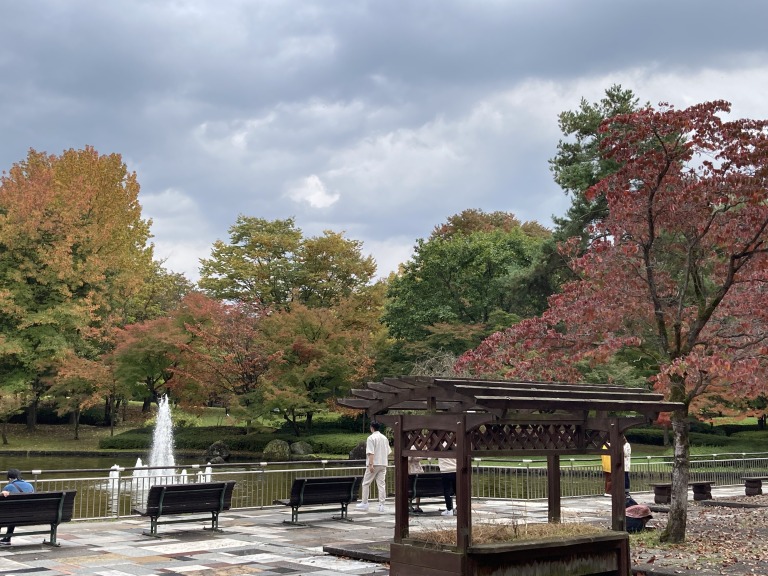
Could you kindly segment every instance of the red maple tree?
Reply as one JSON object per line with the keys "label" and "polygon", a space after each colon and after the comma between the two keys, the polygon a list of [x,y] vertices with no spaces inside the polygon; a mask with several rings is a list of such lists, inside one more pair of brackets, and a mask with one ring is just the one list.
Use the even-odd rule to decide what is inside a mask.
{"label": "red maple tree", "polygon": [[[601,363],[619,352],[650,360],[657,368],[652,384],[672,401],[683,402],[686,408],[671,415],[675,439],[675,462],[670,520],[662,539],[677,543],[685,538],[689,446],[687,415],[715,397],[752,397],[765,392],[768,322],[768,121],[744,119],[726,122],[721,116],[730,111],[728,102],[716,101],[678,110],[666,104],[613,118],[603,124],[602,152],[622,167],[588,191],[590,197],[605,193],[610,214],[593,229],[595,239],[583,256],[573,258],[572,266],[580,279],[567,284],[549,300],[549,309],[542,315],[495,334],[460,359],[457,368],[469,372],[519,378],[579,380],[579,363]],[[576,247],[564,244],[564,252]]]}

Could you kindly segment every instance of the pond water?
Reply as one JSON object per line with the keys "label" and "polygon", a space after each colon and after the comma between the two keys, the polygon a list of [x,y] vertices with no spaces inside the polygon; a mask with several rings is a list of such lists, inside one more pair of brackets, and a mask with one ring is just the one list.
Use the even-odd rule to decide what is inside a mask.
{"label": "pond water", "polygon": [[[73,470],[108,469],[116,464],[122,467],[135,467],[137,457],[133,455],[34,455],[0,453],[0,471],[5,471],[11,468],[17,468],[25,475],[29,476],[32,469],[45,470]],[[185,466],[193,464],[205,464],[198,458],[183,458],[177,458],[178,465]],[[141,460],[146,461],[148,455],[144,455]]]}

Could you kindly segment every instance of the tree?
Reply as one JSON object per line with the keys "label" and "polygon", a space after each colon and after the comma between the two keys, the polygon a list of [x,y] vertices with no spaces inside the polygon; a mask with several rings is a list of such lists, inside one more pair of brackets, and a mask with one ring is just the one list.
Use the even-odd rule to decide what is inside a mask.
{"label": "tree", "polygon": [[[768,121],[753,120],[724,121],[720,116],[730,110],[729,103],[718,101],[678,110],[665,105],[615,117],[602,125],[601,153],[621,167],[589,190],[589,200],[604,194],[608,204],[608,215],[595,226],[596,239],[582,256],[571,260],[579,279],[565,284],[561,293],[550,298],[550,308],[542,315],[494,335],[460,360],[459,367],[476,373],[499,374],[509,377],[575,379],[579,362],[602,363],[619,352],[632,353],[657,367],[651,382],[671,400],[684,403],[685,409],[672,414],[675,448],[672,501],[669,523],[661,538],[675,543],[684,540],[687,517],[687,494],[689,445],[687,415],[710,397],[729,391],[729,396],[755,397],[765,392],[768,313]],[[578,240],[566,247],[579,254]]]}
{"label": "tree", "polygon": [[134,174],[128,172],[119,155],[99,155],[92,147],[81,150],[67,150],[59,157],[30,151],[26,160],[16,164],[0,178],[0,328],[2,364],[7,382],[23,381],[29,390],[28,425],[34,426],[37,402],[54,378],[57,364],[73,352],[92,360],[106,348],[110,331],[121,320],[116,313],[121,303],[139,289],[152,258],[148,222],[142,219],[138,197],[139,187]]}
{"label": "tree", "polygon": [[98,362],[86,359],[73,353],[64,359],[57,367],[57,373],[47,392],[57,399],[57,413],[62,414],[71,414],[73,427],[74,439],[79,440],[80,418],[82,411],[102,402],[104,393],[109,390],[108,385],[112,380],[112,375],[109,367],[102,362]]}
{"label": "tree", "polygon": [[105,360],[112,366],[115,379],[119,385],[116,396],[143,398],[142,412],[148,413],[152,402],[158,402],[174,375],[174,367],[178,364],[181,348],[187,339],[187,335],[180,323],[171,315],[129,325],[117,331],[115,338],[115,347]]}
{"label": "tree", "polygon": [[302,243],[297,264],[297,288],[299,301],[310,307],[332,307],[351,295],[368,290],[370,284],[376,273],[376,264],[372,257],[362,257],[362,242],[344,238],[343,234],[325,230],[322,236],[305,239]]}
{"label": "tree", "polygon": [[277,311],[262,318],[260,325],[269,354],[280,357],[281,361],[272,363],[265,377],[267,383],[264,393],[265,408],[278,411],[298,435],[301,430],[299,419],[304,417],[307,429],[311,430],[313,416],[316,412],[333,408],[335,399],[344,396],[355,383],[363,380],[373,374],[372,325],[365,321],[360,312],[360,302],[347,298],[333,308],[312,308],[297,302],[288,310]]}
{"label": "tree", "polygon": [[164,268],[161,262],[154,261],[147,270],[147,275],[141,285],[140,289],[129,298],[125,299],[118,311],[124,325],[145,321],[165,316],[177,309],[186,295],[193,291],[194,286],[183,274],[171,272]]}
{"label": "tree", "polygon": [[443,349],[458,354],[477,345],[485,336],[535,312],[528,295],[515,290],[517,279],[531,265],[542,242],[550,233],[536,224],[521,225],[511,214],[496,212],[487,214],[479,210],[466,210],[435,229],[429,239],[417,241],[413,258],[403,266],[400,274],[390,279],[383,321],[395,338],[426,345],[419,353]]}
{"label": "tree", "polygon": [[234,225],[229,229],[230,244],[217,240],[213,245],[211,259],[201,259],[199,286],[214,298],[225,300],[256,301],[266,306],[282,307],[287,305],[296,286],[297,260],[303,234],[296,227],[293,219],[271,221],[240,215]]}
{"label": "tree", "polygon": [[172,369],[175,376],[172,386],[175,397],[188,404],[215,401],[228,406],[232,414],[248,421],[266,412],[264,401],[265,373],[275,364],[281,361],[281,352],[270,351],[270,343],[264,340],[261,324],[268,310],[252,302],[225,303],[198,293],[191,293],[184,301],[176,321],[183,325],[187,340],[180,347],[179,361]]}
{"label": "tree", "polygon": [[619,161],[604,154],[600,146],[606,132],[599,130],[605,121],[620,115],[633,113],[639,109],[639,100],[631,90],[624,89],[619,85],[612,85],[599,102],[591,103],[582,98],[579,108],[575,111],[564,111],[558,117],[558,124],[561,132],[570,139],[558,141],[556,156],[548,161],[555,181],[571,198],[572,203],[565,217],[553,217],[556,225],[554,237],[555,241],[564,241],[572,237],[580,237],[585,247],[595,224],[607,216],[608,208],[605,196],[601,194],[587,196],[586,192],[604,178],[616,172],[620,166]]}
{"label": "tree", "polygon": [[638,110],[638,99],[631,90],[624,89],[619,85],[613,85],[606,90],[604,98],[593,104],[582,98],[578,109],[561,112],[558,117],[559,128],[565,137],[558,142],[556,155],[548,161],[555,181],[571,199],[571,204],[565,216],[552,216],[555,223],[553,234],[544,243],[536,260],[520,277],[516,287],[520,292],[538,295],[535,301],[537,314],[543,313],[547,306],[546,298],[559,290],[564,282],[575,279],[565,256],[558,248],[558,244],[574,237],[580,238],[582,251],[587,247],[595,233],[594,224],[601,221],[607,214],[607,202],[603,195],[587,198],[586,191],[602,179],[615,172],[620,167],[615,159],[607,158],[599,148],[603,135],[599,130],[603,122],[620,114],[627,114]]}
{"label": "tree", "polygon": [[288,308],[295,300],[312,307],[329,307],[353,293],[365,290],[375,276],[376,268],[373,258],[362,256],[362,242],[344,238],[343,234],[327,231],[317,237],[305,238],[292,219],[269,221],[258,218],[239,216],[235,225],[230,228],[230,245],[217,240],[213,248],[211,258],[202,260],[200,286],[213,298],[232,301],[253,301],[272,308]]}

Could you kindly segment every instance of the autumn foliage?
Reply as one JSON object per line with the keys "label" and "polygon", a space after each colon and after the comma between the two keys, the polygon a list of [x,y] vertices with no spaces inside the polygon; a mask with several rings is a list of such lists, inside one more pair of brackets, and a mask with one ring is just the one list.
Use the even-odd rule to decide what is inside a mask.
{"label": "autumn foliage", "polygon": [[582,256],[575,255],[576,242],[565,244],[562,250],[573,253],[572,266],[579,279],[564,284],[562,292],[551,297],[546,313],[489,337],[480,347],[460,358],[460,369],[515,378],[580,379],[580,366],[602,363],[616,356],[654,366],[653,385],[671,400],[683,402],[687,409],[673,413],[672,424],[675,434],[675,463],[670,521],[661,538],[682,542],[685,533],[689,443],[686,418],[688,409],[698,410],[714,399],[756,396],[765,390],[768,314],[768,122],[751,120],[724,121],[721,117],[731,109],[727,103],[718,101],[678,110],[665,105],[611,118],[602,124],[601,153],[618,164],[618,170],[589,189],[588,197],[604,194],[608,204],[608,216],[594,224],[591,244]]}
{"label": "autumn foliage", "polygon": [[546,313],[498,333],[461,359],[461,366],[477,373],[518,377],[571,380],[580,379],[579,363],[600,363],[621,351],[634,350],[637,356],[654,360],[658,369],[654,385],[695,408],[728,386],[733,394],[753,396],[765,390],[768,258],[766,254],[768,235],[768,146],[765,121],[745,120],[725,122],[720,116],[730,110],[726,102],[711,102],[680,111],[666,106],[614,118],[604,124],[603,152],[623,167],[590,189],[589,195],[606,194],[610,214],[595,226],[595,239],[586,254],[571,261],[579,280],[564,285],[562,292],[552,297]]}

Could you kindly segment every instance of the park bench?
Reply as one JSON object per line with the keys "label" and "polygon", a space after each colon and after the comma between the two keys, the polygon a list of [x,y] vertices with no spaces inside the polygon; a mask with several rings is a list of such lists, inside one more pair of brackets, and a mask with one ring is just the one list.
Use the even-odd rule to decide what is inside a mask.
{"label": "park bench", "polygon": [[42,543],[54,546],[61,546],[57,541],[57,528],[60,523],[72,521],[73,510],[76,491],[60,491],[58,492],[14,493],[6,497],[0,496],[0,526],[7,526],[12,525],[16,527],[23,526],[50,525],[50,530],[14,532],[13,537],[26,535],[43,534],[49,534],[49,540]]}
{"label": "park bench", "polygon": [[289,499],[278,499],[273,502],[291,507],[291,520],[283,522],[299,526],[298,517],[300,507],[331,504],[335,504],[339,507],[313,508],[309,510],[301,510],[301,513],[311,513],[332,510],[339,510],[340,516],[333,516],[334,519],[348,520],[347,510],[349,503],[356,500],[362,478],[358,476],[336,476],[332,477],[321,477],[297,478],[293,482]]}
{"label": "park bench", "polygon": [[[150,532],[143,531],[145,535],[158,537],[157,528],[159,524],[166,524],[201,521],[200,514],[211,514],[211,530],[218,530],[218,519],[221,512],[230,509],[235,482],[230,480],[225,482],[213,482],[186,484],[152,485],[149,491],[145,508],[135,507],[132,512],[151,518]],[[160,517],[171,516],[187,515],[193,514],[198,516],[191,518],[178,518],[161,521]]]}
{"label": "park bench", "polygon": [[746,476],[741,478],[745,484],[745,495],[750,496],[756,496],[762,494],[762,481],[768,481],[768,476]]}
{"label": "park bench", "polygon": [[[693,489],[693,499],[696,501],[708,500],[712,498],[711,488],[714,483],[713,481],[692,481],[687,484]],[[650,484],[654,492],[654,502],[657,504],[667,504],[671,503],[671,494],[672,482],[654,483]]]}
{"label": "park bench", "polygon": [[408,497],[410,510],[414,510],[415,506],[413,502],[416,499],[436,497],[443,499],[443,492],[442,475],[438,472],[426,472],[418,474],[409,475],[409,480]]}

